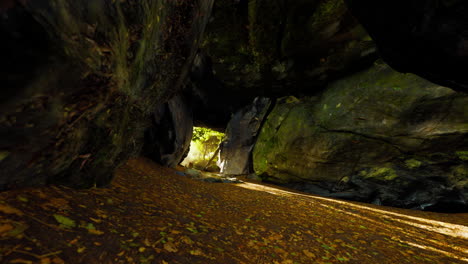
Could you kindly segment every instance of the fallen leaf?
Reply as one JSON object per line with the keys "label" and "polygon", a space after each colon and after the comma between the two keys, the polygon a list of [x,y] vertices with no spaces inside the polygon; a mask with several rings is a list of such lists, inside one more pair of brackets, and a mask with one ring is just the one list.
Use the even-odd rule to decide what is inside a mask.
{"label": "fallen leaf", "polygon": [[13,229],[13,226],[10,224],[2,224],[4,225],[0,225],[0,235],[3,235],[1,234],[9,231]]}
{"label": "fallen leaf", "polygon": [[65,264],[64,260],[60,259],[62,258],[56,257],[52,259],[52,263],[57,264]]}
{"label": "fallen leaf", "polygon": [[17,209],[6,204],[2,203],[0,203],[0,212],[7,214],[15,214],[19,216],[23,216],[24,214],[24,213]]}
{"label": "fallen leaf", "polygon": [[97,223],[101,223],[102,221],[103,220],[92,218],[89,219]]}
{"label": "fallen leaf", "polygon": [[41,207],[46,210],[50,209],[48,208],[68,209],[70,208],[67,200],[66,200],[62,198],[52,198],[47,202],[42,204]]}
{"label": "fallen leaf", "polygon": [[178,250],[175,245],[172,242],[168,242],[164,244],[164,249],[168,251],[169,252],[174,252],[172,253],[178,252]]}
{"label": "fallen leaf", "polygon": [[24,232],[29,226],[21,222],[17,222],[11,221],[11,222],[4,225],[0,226],[0,236],[5,237],[16,237]]}
{"label": "fallen leaf", "polygon": [[56,220],[57,222],[61,224],[61,226],[66,227],[64,228],[69,228],[76,227],[76,225],[75,221],[69,218],[62,215],[54,214],[53,216]]}
{"label": "fallen leaf", "polygon": [[88,223],[85,228],[89,230],[91,229],[94,230],[96,229],[94,225],[92,223]]}
{"label": "fallen leaf", "polygon": [[83,253],[86,249],[86,247],[80,247],[77,249],[77,253]]}
{"label": "fallen leaf", "polygon": [[186,244],[190,244],[189,245],[193,244],[193,242],[189,237],[185,236],[183,236],[182,238],[181,236],[181,241]]}
{"label": "fallen leaf", "polygon": [[304,255],[308,257],[309,258],[315,258],[316,256],[316,255],[308,250],[303,250]]}
{"label": "fallen leaf", "polygon": [[42,258],[40,261],[40,264],[51,264],[51,259],[47,257],[46,258]]}
{"label": "fallen leaf", "polygon": [[25,197],[18,195],[17,197],[17,201],[18,200],[22,202],[28,202],[29,200]]}
{"label": "fallen leaf", "polygon": [[102,231],[97,230],[93,229],[88,229],[88,232],[91,234],[97,235],[101,235],[105,233]]}
{"label": "fallen leaf", "polygon": [[191,250],[190,253],[191,255],[198,256],[203,255],[203,253],[201,249],[194,249],[196,250]]}

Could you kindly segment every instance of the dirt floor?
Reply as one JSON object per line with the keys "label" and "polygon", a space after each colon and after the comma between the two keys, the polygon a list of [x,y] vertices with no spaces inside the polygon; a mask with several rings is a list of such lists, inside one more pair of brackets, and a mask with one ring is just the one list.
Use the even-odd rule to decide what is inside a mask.
{"label": "dirt floor", "polygon": [[130,161],[119,169],[110,188],[101,189],[77,190],[55,186],[17,190],[0,193],[0,263],[90,263],[191,263],[282,263],[287,264],[304,263],[438,263],[442,264],[468,263],[468,214],[440,214],[382,207],[323,198],[254,183],[229,184],[200,182],[177,174],[175,170],[161,167],[145,159],[140,158]]}

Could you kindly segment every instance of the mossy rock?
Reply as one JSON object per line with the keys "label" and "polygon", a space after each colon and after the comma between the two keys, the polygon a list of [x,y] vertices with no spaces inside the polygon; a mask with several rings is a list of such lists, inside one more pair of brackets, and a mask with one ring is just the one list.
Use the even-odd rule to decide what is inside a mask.
{"label": "mossy rock", "polygon": [[[467,129],[463,126],[468,122],[468,114],[465,110],[468,103],[468,96],[456,93],[448,88],[439,86],[412,74],[401,74],[380,62],[368,70],[332,83],[320,96],[300,99],[290,97],[279,99],[262,128],[253,152],[254,172],[265,180],[285,184],[319,184],[327,187],[330,192],[335,192],[338,185],[340,190],[354,192],[359,199],[364,199],[359,192],[368,195],[368,199],[374,199],[378,193],[382,201],[399,206],[414,206],[408,197],[403,197],[404,193],[415,193],[414,201],[429,201],[432,193],[438,193],[444,198],[444,191],[463,181],[459,179],[463,166],[453,172],[446,164],[457,164],[461,166],[465,161],[463,149],[468,145]],[[453,149],[461,149],[454,153]]]}

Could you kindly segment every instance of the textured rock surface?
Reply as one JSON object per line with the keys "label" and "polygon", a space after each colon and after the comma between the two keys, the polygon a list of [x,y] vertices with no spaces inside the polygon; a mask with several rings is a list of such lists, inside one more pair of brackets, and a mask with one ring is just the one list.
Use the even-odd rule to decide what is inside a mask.
{"label": "textured rock surface", "polygon": [[[287,85],[289,93],[306,88],[297,84],[317,84],[328,79],[352,65],[356,67],[357,63],[375,51],[372,42],[363,28],[350,14],[342,0],[315,0],[311,1],[297,0],[290,1],[278,0],[263,0],[237,1],[222,0],[216,1],[213,12],[213,21],[208,25],[206,37],[203,47],[213,59],[213,67],[217,76],[229,89],[258,88],[257,93],[266,88],[263,93],[284,93],[283,87]],[[245,92],[254,91],[249,89]]]}
{"label": "textured rock surface", "polygon": [[145,133],[145,140],[142,154],[165,166],[174,167],[180,163],[189,150],[190,144],[192,137],[193,126],[192,111],[188,105],[187,100],[181,94],[173,98],[168,102],[157,109],[153,115],[151,127]]}
{"label": "textured rock surface", "polygon": [[430,80],[452,88],[468,92],[468,78],[466,72],[468,65],[468,21],[466,17],[468,10],[468,2],[461,0],[442,1],[422,0],[397,1],[391,0],[375,1],[371,0],[346,0],[353,13],[366,28],[379,47],[379,52],[389,65],[402,72],[412,72]]}
{"label": "textured rock surface", "polygon": [[[209,61],[209,70],[201,77],[199,73],[194,81],[198,94],[203,94],[204,105],[208,109],[194,115],[196,122],[201,121],[203,125],[214,127],[223,127],[217,122],[222,119],[226,125],[231,114],[252,101],[256,96],[273,97],[291,95],[313,94],[320,90],[328,81],[344,74],[370,66],[376,58],[375,45],[361,25],[351,16],[342,0],[243,0],[239,1],[225,0],[216,0],[213,10],[212,19],[208,25],[202,46],[204,62]],[[210,118],[214,113],[218,114],[215,118]]]}
{"label": "textured rock surface", "polygon": [[[280,99],[262,128],[253,155],[255,172],[268,180],[281,183],[318,183],[315,192],[332,193],[338,197],[405,207],[427,207],[446,202],[456,206],[465,206],[468,199],[468,179],[466,158],[465,154],[468,149],[468,96],[434,84],[414,75],[397,73],[384,64],[377,64],[371,69],[334,83],[319,97],[300,100],[291,97]],[[307,189],[304,184],[295,187]]]}
{"label": "textured rock surface", "polygon": [[220,146],[220,158],[218,162],[222,174],[234,175],[247,174],[251,173],[252,165],[251,153],[253,149],[259,130],[271,103],[271,100],[267,98],[256,98],[252,104],[240,110],[233,116],[228,124],[225,135],[225,139]]}
{"label": "textured rock surface", "polygon": [[0,189],[56,182],[82,187],[107,184],[115,167],[132,155],[139,153],[143,140],[144,131],[150,124],[150,118],[155,107],[165,102],[179,90],[189,70],[212,6],[213,0],[181,1],[151,0],[133,1],[38,0],[34,1],[11,1],[0,7],[0,50],[2,59],[0,63],[0,75],[2,90],[0,105]]}

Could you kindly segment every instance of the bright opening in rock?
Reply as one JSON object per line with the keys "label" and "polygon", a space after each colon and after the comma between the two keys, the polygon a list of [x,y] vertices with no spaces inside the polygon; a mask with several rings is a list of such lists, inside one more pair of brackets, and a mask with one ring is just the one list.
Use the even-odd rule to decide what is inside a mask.
{"label": "bright opening in rock", "polygon": [[190,168],[194,168],[200,170],[214,172],[219,172],[220,169],[217,164],[218,160],[219,149],[219,145],[224,137],[224,133],[217,132],[208,128],[200,127],[194,127],[193,134],[188,155],[180,164],[184,166]]}

